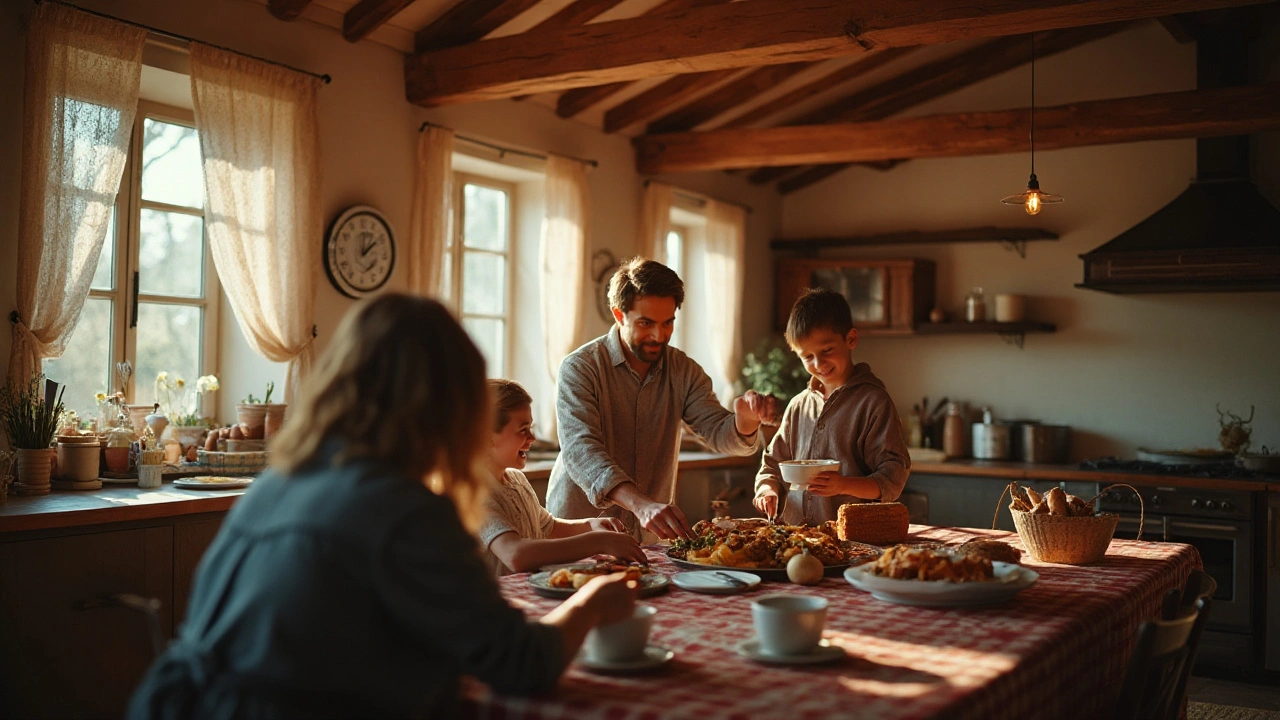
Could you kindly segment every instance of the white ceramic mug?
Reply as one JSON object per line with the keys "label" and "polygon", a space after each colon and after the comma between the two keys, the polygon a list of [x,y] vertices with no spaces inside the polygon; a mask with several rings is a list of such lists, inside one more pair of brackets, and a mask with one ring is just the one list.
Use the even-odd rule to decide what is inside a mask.
{"label": "white ceramic mug", "polygon": [[632,616],[621,621],[596,626],[587,635],[584,642],[584,648],[587,658],[594,661],[615,662],[635,660],[644,656],[654,617],[657,611],[654,606],[643,604],[637,604]]}
{"label": "white ceramic mug", "polygon": [[827,614],[828,602],[825,598],[792,594],[775,594],[757,598],[752,604],[752,617],[762,653],[777,655],[798,655],[813,651],[821,640]]}

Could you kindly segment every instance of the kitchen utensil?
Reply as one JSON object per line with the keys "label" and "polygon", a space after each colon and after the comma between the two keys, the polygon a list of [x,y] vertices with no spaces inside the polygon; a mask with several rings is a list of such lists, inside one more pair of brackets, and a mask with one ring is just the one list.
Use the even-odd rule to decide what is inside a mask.
{"label": "kitchen utensil", "polygon": [[1010,458],[1010,446],[1012,427],[1005,423],[984,423],[972,424],[972,450],[974,459],[982,459],[1003,460]]}
{"label": "kitchen utensil", "polygon": [[746,587],[748,583],[734,576],[722,571],[715,571],[714,575],[722,579],[735,587]]}
{"label": "kitchen utensil", "polygon": [[1064,425],[1036,424],[1022,425],[1021,455],[1018,459],[1032,463],[1066,463],[1068,454],[1070,435],[1070,427]]}
{"label": "kitchen utensil", "polygon": [[1263,445],[1261,453],[1243,453],[1235,457],[1236,465],[1251,471],[1263,473],[1280,473],[1280,453],[1272,454],[1267,447]]}

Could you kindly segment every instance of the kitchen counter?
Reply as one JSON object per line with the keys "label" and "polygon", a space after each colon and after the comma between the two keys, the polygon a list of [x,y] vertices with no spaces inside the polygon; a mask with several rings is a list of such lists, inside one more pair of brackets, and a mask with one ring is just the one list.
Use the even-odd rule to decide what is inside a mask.
{"label": "kitchen counter", "polygon": [[950,475],[1017,480],[1072,481],[1095,482],[1103,484],[1123,483],[1148,486],[1153,485],[1209,489],[1238,490],[1254,492],[1280,492],[1280,477],[1272,477],[1260,480],[1242,479],[1225,479],[1083,470],[1074,464],[1066,465],[1038,464],[1010,461],[958,459],[941,462],[913,462],[912,472],[940,475]]}

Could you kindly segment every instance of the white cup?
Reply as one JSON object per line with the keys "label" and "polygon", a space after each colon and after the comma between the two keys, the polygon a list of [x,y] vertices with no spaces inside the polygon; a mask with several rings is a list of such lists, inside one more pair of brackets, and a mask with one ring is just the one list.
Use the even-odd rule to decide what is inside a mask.
{"label": "white cup", "polygon": [[775,655],[798,655],[813,651],[821,640],[827,614],[828,602],[825,598],[803,595],[776,594],[760,597],[752,603],[753,624],[763,653]]}
{"label": "white cup", "polygon": [[638,659],[644,656],[656,609],[652,605],[637,604],[632,617],[613,623],[598,625],[587,634],[584,643],[584,649],[587,657],[593,661],[618,662]]}
{"label": "white cup", "polygon": [[1022,322],[1025,318],[1025,306],[1026,296],[1018,294],[997,294],[995,298],[995,319],[999,322]]}

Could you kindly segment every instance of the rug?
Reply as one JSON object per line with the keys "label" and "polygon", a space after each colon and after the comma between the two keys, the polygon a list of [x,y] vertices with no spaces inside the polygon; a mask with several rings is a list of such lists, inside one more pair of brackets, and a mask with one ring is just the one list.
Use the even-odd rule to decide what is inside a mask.
{"label": "rug", "polygon": [[1188,703],[1187,720],[1280,720],[1280,712],[1276,712],[1252,708],[1205,703],[1192,701]]}

